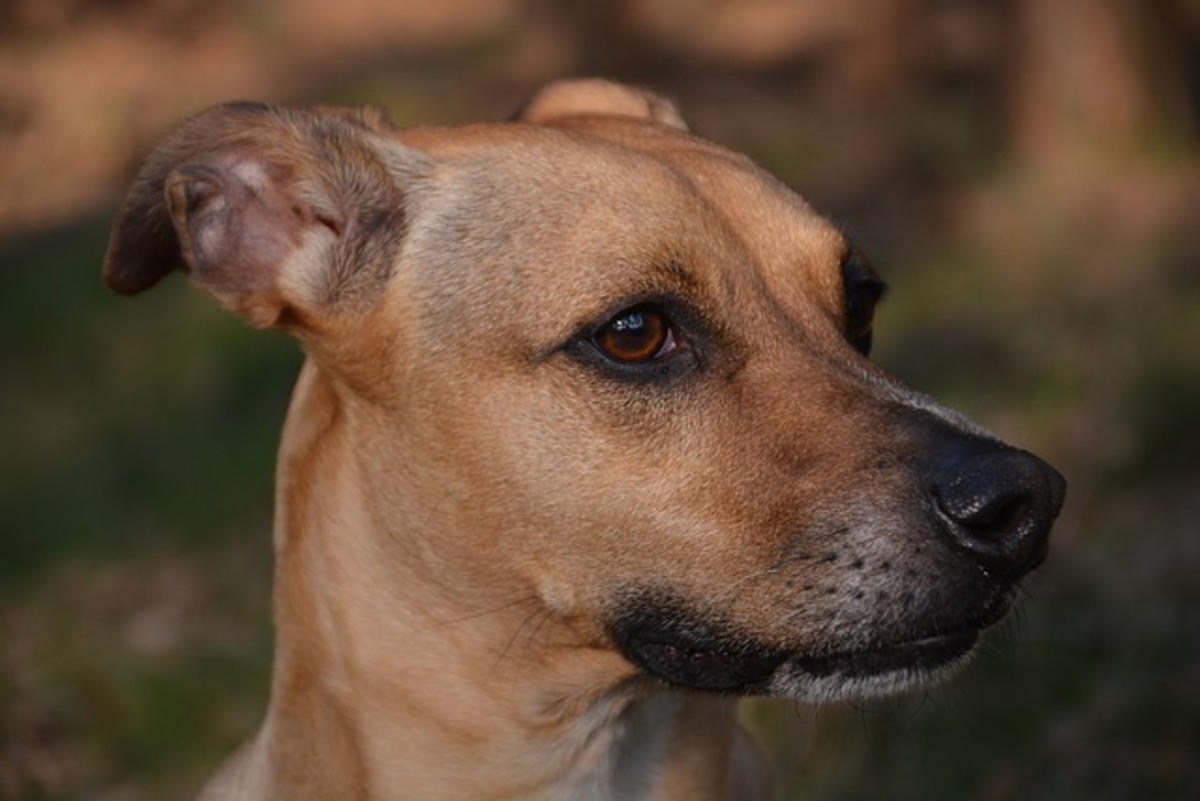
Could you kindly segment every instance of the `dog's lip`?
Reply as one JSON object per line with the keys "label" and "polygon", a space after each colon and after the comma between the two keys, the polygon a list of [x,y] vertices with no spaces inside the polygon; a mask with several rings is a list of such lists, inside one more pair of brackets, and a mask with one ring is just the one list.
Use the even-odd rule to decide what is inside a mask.
{"label": "dog's lip", "polygon": [[952,631],[919,636],[891,643],[859,649],[820,655],[798,655],[788,660],[791,666],[811,676],[829,676],[866,677],[890,673],[900,670],[917,672],[934,670],[966,656],[976,645],[981,629],[977,627],[966,627]]}
{"label": "dog's lip", "polygon": [[941,625],[903,635],[891,641],[870,644],[861,648],[825,654],[795,655],[787,661],[794,667],[814,676],[843,675],[865,677],[905,670],[913,672],[932,671],[965,657],[975,647],[981,632],[1004,617],[1011,604],[1010,595],[999,595],[992,598],[977,615],[956,625]]}
{"label": "dog's lip", "polygon": [[813,677],[866,678],[903,671],[915,674],[935,671],[966,656],[976,646],[981,628],[965,627],[951,631],[921,635],[899,641],[822,654],[791,652],[740,645],[734,646],[694,643],[659,636],[629,637],[624,646],[625,653],[647,673],[673,685],[699,690],[751,694],[766,689],[774,673],[784,664]]}
{"label": "dog's lip", "polygon": [[626,653],[636,663],[650,674],[671,684],[692,689],[720,692],[747,692],[751,688],[763,685],[786,659],[786,654],[748,648],[707,647],[662,639],[632,638],[626,645]]}
{"label": "dog's lip", "polygon": [[885,642],[872,642],[859,647],[819,653],[809,651],[770,648],[724,638],[694,637],[653,625],[625,631],[618,640],[626,656],[648,674],[673,685],[696,690],[743,694],[768,693],[772,676],[783,666],[814,678],[832,677],[865,679],[903,672],[915,677],[959,663],[975,648],[982,630],[988,626],[994,613],[959,626],[929,630]]}
{"label": "dog's lip", "polygon": [[704,691],[746,693],[763,686],[788,656],[788,652],[763,647],[721,631],[713,630],[679,615],[634,615],[620,621],[614,628],[614,640],[627,658],[647,674],[674,686]]}
{"label": "dog's lip", "polygon": [[617,620],[612,631],[616,645],[630,661],[647,674],[669,684],[687,689],[746,695],[772,692],[773,677],[781,669],[815,678],[858,679],[905,674],[915,680],[961,663],[974,648],[982,631],[1003,617],[1010,605],[1009,594],[995,594],[969,619],[930,621],[886,639],[875,638],[822,651],[784,645],[768,646],[729,627],[718,626],[683,613],[677,608],[657,609],[641,604],[634,613]]}

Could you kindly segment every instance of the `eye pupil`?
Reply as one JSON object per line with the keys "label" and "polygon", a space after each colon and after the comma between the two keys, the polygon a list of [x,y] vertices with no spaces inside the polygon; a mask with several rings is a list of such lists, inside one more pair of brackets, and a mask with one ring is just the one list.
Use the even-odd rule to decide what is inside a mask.
{"label": "eye pupil", "polygon": [[602,327],[595,336],[595,344],[604,354],[617,361],[627,363],[646,362],[665,354],[669,350],[673,340],[671,327],[663,315],[651,309],[640,308],[625,312]]}

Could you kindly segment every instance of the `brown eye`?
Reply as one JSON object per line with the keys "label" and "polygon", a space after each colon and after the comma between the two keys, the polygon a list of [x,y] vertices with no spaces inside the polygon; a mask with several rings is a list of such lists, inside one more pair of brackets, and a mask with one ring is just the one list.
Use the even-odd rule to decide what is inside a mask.
{"label": "brown eye", "polygon": [[621,313],[598,330],[593,340],[597,348],[608,357],[623,363],[643,363],[665,356],[676,348],[675,337],[670,323],[664,315],[649,307],[637,307]]}

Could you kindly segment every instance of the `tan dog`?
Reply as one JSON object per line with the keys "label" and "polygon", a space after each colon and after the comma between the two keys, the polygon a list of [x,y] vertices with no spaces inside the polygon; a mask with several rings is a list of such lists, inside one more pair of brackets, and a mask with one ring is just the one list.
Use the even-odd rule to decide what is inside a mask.
{"label": "tan dog", "polygon": [[1041,561],[1065,488],[1055,471],[888,378],[865,358],[881,283],[835,228],[749,160],[689,134],[674,107],[657,96],[597,80],[550,86],[512,123],[395,131],[374,111],[225,105],[188,120],[151,155],[117,216],[104,275],[117,292],[140,293],[175,268],[254,324],[293,332],[307,352],[279,452],[275,603],[278,638],[272,698],[263,728],[207,789],[211,799],[754,799],[768,795],[755,755],[735,726],[735,696],[754,693],[821,701],[899,691],[940,679],[964,664],[981,630],[1004,614],[1016,581]]}

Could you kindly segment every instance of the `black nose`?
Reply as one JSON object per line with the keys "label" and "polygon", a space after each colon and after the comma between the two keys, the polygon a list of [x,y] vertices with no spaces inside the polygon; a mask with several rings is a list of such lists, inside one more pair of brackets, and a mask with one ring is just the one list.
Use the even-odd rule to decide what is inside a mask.
{"label": "black nose", "polygon": [[1058,472],[1034,455],[999,443],[973,437],[942,437],[928,477],[927,490],[940,526],[958,546],[974,555],[986,569],[1005,576],[1018,576],[1036,567],[1046,556],[1050,528],[1062,505],[1067,484]]}

